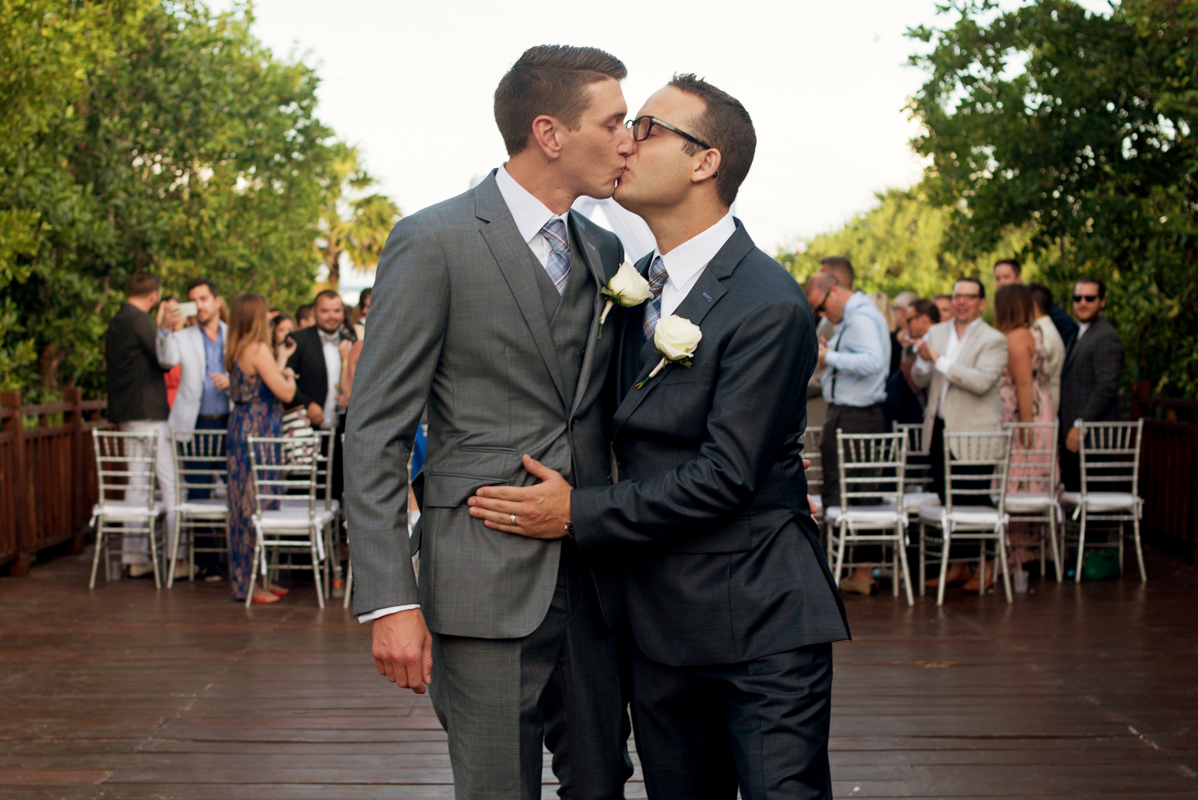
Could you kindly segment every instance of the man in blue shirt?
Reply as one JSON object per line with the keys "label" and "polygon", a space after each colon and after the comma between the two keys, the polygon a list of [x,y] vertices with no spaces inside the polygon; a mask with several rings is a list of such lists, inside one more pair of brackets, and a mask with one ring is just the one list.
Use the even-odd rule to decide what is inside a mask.
{"label": "man in blue shirt", "polygon": [[[847,433],[883,433],[886,429],[883,406],[886,396],[886,380],[891,358],[891,345],[887,323],[872,300],[861,292],[849,292],[832,273],[819,273],[808,281],[805,290],[809,303],[817,317],[822,316],[834,324],[832,339],[821,339],[817,366],[825,368],[822,387],[828,408],[821,445],[822,464],[825,478],[821,494],[825,509],[840,504],[838,473],[837,429]],[[872,581],[872,566],[859,566],[851,577],[840,582],[841,590],[869,594]],[[880,559],[880,547],[858,546],[854,557],[860,561]]]}

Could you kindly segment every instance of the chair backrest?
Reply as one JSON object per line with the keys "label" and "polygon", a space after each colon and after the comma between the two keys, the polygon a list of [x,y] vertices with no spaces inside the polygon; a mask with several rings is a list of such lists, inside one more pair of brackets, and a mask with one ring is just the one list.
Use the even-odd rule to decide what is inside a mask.
{"label": "chair backrest", "polygon": [[224,447],[228,432],[221,430],[182,430],[171,428],[171,434],[176,492],[176,502],[181,504],[188,499],[189,490],[199,490],[214,491],[228,480],[227,452]]}
{"label": "chair backrest", "polygon": [[334,450],[338,445],[338,437],[335,431],[321,429],[317,431],[319,444],[314,455],[315,461],[317,486],[316,491],[317,500],[323,502],[325,510],[330,510],[333,499],[333,468]]}
{"label": "chair backrest", "polygon": [[1008,430],[996,432],[952,432],[945,430],[944,435],[945,490],[945,508],[949,514],[953,511],[954,497],[966,496],[967,501],[978,496],[980,505],[990,505],[993,496],[997,496],[997,507],[1000,517],[1005,511],[1005,492],[995,490],[1006,485],[1010,458],[1012,433]]}
{"label": "chair backrest", "polygon": [[851,505],[877,505],[882,497],[903,496],[906,465],[907,437],[901,432],[874,434],[846,434],[837,429],[837,447],[841,506],[846,508]]}
{"label": "chair backrest", "polygon": [[811,465],[806,471],[806,476],[809,494],[817,497],[821,494],[824,479],[821,450],[823,431],[822,426],[808,426],[803,435],[803,457],[811,461]]}
{"label": "chair backrest", "polygon": [[932,479],[929,449],[930,441],[925,441],[924,432],[924,425],[920,424],[902,424],[894,422],[892,431],[902,433],[907,437],[907,451],[905,484],[908,491],[930,491],[930,486]]}
{"label": "chair backrest", "polygon": [[1003,428],[1012,432],[1011,452],[1005,491],[1012,493],[1043,493],[1055,497],[1057,489],[1058,467],[1058,421],[1047,423],[1004,423]]}
{"label": "chair backrest", "polygon": [[1138,495],[1138,477],[1143,426],[1143,419],[1132,422],[1083,422],[1080,432],[1080,455],[1083,492],[1124,491]]}
{"label": "chair backrest", "polygon": [[290,501],[307,499],[309,515],[316,513],[317,493],[316,460],[303,458],[297,461],[292,457],[295,439],[289,437],[260,437],[250,436],[248,442],[255,509],[256,513],[272,510],[273,504],[284,497]]}
{"label": "chair backrest", "polygon": [[154,508],[154,487],[156,479],[156,462],[158,451],[158,433],[106,431],[92,430],[98,487],[98,499],[101,504],[125,500],[127,490],[133,488],[144,491],[147,510]]}

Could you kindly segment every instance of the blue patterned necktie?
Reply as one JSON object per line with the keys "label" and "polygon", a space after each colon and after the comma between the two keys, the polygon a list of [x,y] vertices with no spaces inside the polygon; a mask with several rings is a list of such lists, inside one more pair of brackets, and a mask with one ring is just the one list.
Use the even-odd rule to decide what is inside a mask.
{"label": "blue patterned necktie", "polygon": [[563,293],[568,279],[571,261],[569,246],[564,221],[558,218],[553,218],[542,227],[541,232],[545,240],[549,244],[551,252],[545,266],[546,271],[553,282],[559,294]]}
{"label": "blue patterned necktie", "polygon": [[660,309],[662,289],[668,275],[662,258],[659,254],[654,259],[648,271],[649,285],[654,298],[645,304],[645,312],[643,324],[643,330],[646,341],[653,339],[656,327],[660,317]]}

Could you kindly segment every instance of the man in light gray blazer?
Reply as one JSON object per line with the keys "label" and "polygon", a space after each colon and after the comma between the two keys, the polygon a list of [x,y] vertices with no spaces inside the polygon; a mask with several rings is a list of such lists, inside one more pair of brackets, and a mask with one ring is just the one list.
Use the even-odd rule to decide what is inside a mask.
{"label": "man in light gray blazer", "polygon": [[[984,321],[981,316],[986,306],[985,291],[982,283],[975,278],[962,278],[955,284],[952,298],[954,319],[933,326],[918,345],[916,362],[912,369],[912,378],[917,385],[927,390],[923,436],[929,447],[933,490],[945,501],[944,431],[961,432],[999,431],[1002,425],[1001,378],[1008,361],[1007,338]],[[963,582],[969,578],[965,563],[954,563],[945,579],[949,583]],[[938,585],[939,578],[928,580],[929,586]],[[977,504],[978,499],[973,496],[969,502]]]}
{"label": "man in light gray blazer", "polygon": [[[447,732],[457,798],[540,798],[543,741],[549,748],[566,797],[618,798],[631,771],[625,752],[617,636],[604,622],[592,576],[573,542],[525,540],[489,529],[468,514],[467,499],[482,485],[533,482],[520,461],[526,452],[586,487],[609,483],[608,419],[601,398],[614,337],[598,335],[604,286],[624,259],[618,239],[569,209],[577,196],[610,197],[633,142],[623,123],[627,110],[619,84],[627,72],[619,60],[596,49],[545,45],[527,50],[498,85],[494,111],[510,160],[469,192],[403,219],[391,233],[379,264],[366,341],[358,364],[346,435],[346,501],[355,573],[354,606],[360,620],[373,622],[373,655],[380,674],[421,694],[428,683],[436,712]],[[408,463],[417,426],[428,405],[428,456],[415,488],[423,514],[410,547],[407,531]],[[419,583],[413,573],[409,555],[420,547]]]}

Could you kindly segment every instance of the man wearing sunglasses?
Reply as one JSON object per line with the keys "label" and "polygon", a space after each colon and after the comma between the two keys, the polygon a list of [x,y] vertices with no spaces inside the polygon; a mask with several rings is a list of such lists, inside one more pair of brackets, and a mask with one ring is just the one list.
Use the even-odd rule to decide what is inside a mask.
{"label": "man wearing sunglasses", "polygon": [[1078,335],[1067,349],[1062,370],[1060,398],[1061,466],[1062,480],[1069,491],[1080,491],[1080,429],[1076,426],[1079,421],[1117,421],[1121,418],[1118,395],[1124,363],[1124,346],[1115,328],[1103,315],[1106,304],[1104,281],[1087,276],[1076,282],[1072,298],[1074,315],[1079,325]]}
{"label": "man wearing sunglasses", "polygon": [[[831,798],[828,752],[833,642],[848,637],[847,623],[808,508],[801,449],[806,414],[801,399],[818,357],[813,314],[797,283],[756,245],[729,210],[752,161],[757,138],[748,114],[737,100],[693,75],[679,75],[647,100],[631,127],[637,141],[613,198],[646,220],[658,246],[637,265],[648,279],[653,298],[621,313],[611,332],[616,348],[610,388],[615,409],[611,434],[619,481],[612,486],[572,488],[562,477],[525,457],[525,464],[543,483],[526,489],[497,486],[478,490],[471,510],[490,527],[536,538],[571,536],[594,563],[609,565],[599,589],[605,605],[619,608],[628,625],[633,723],[650,798],[736,798]],[[659,371],[654,322],[675,316],[688,320],[703,334],[687,363],[670,363]]]}

